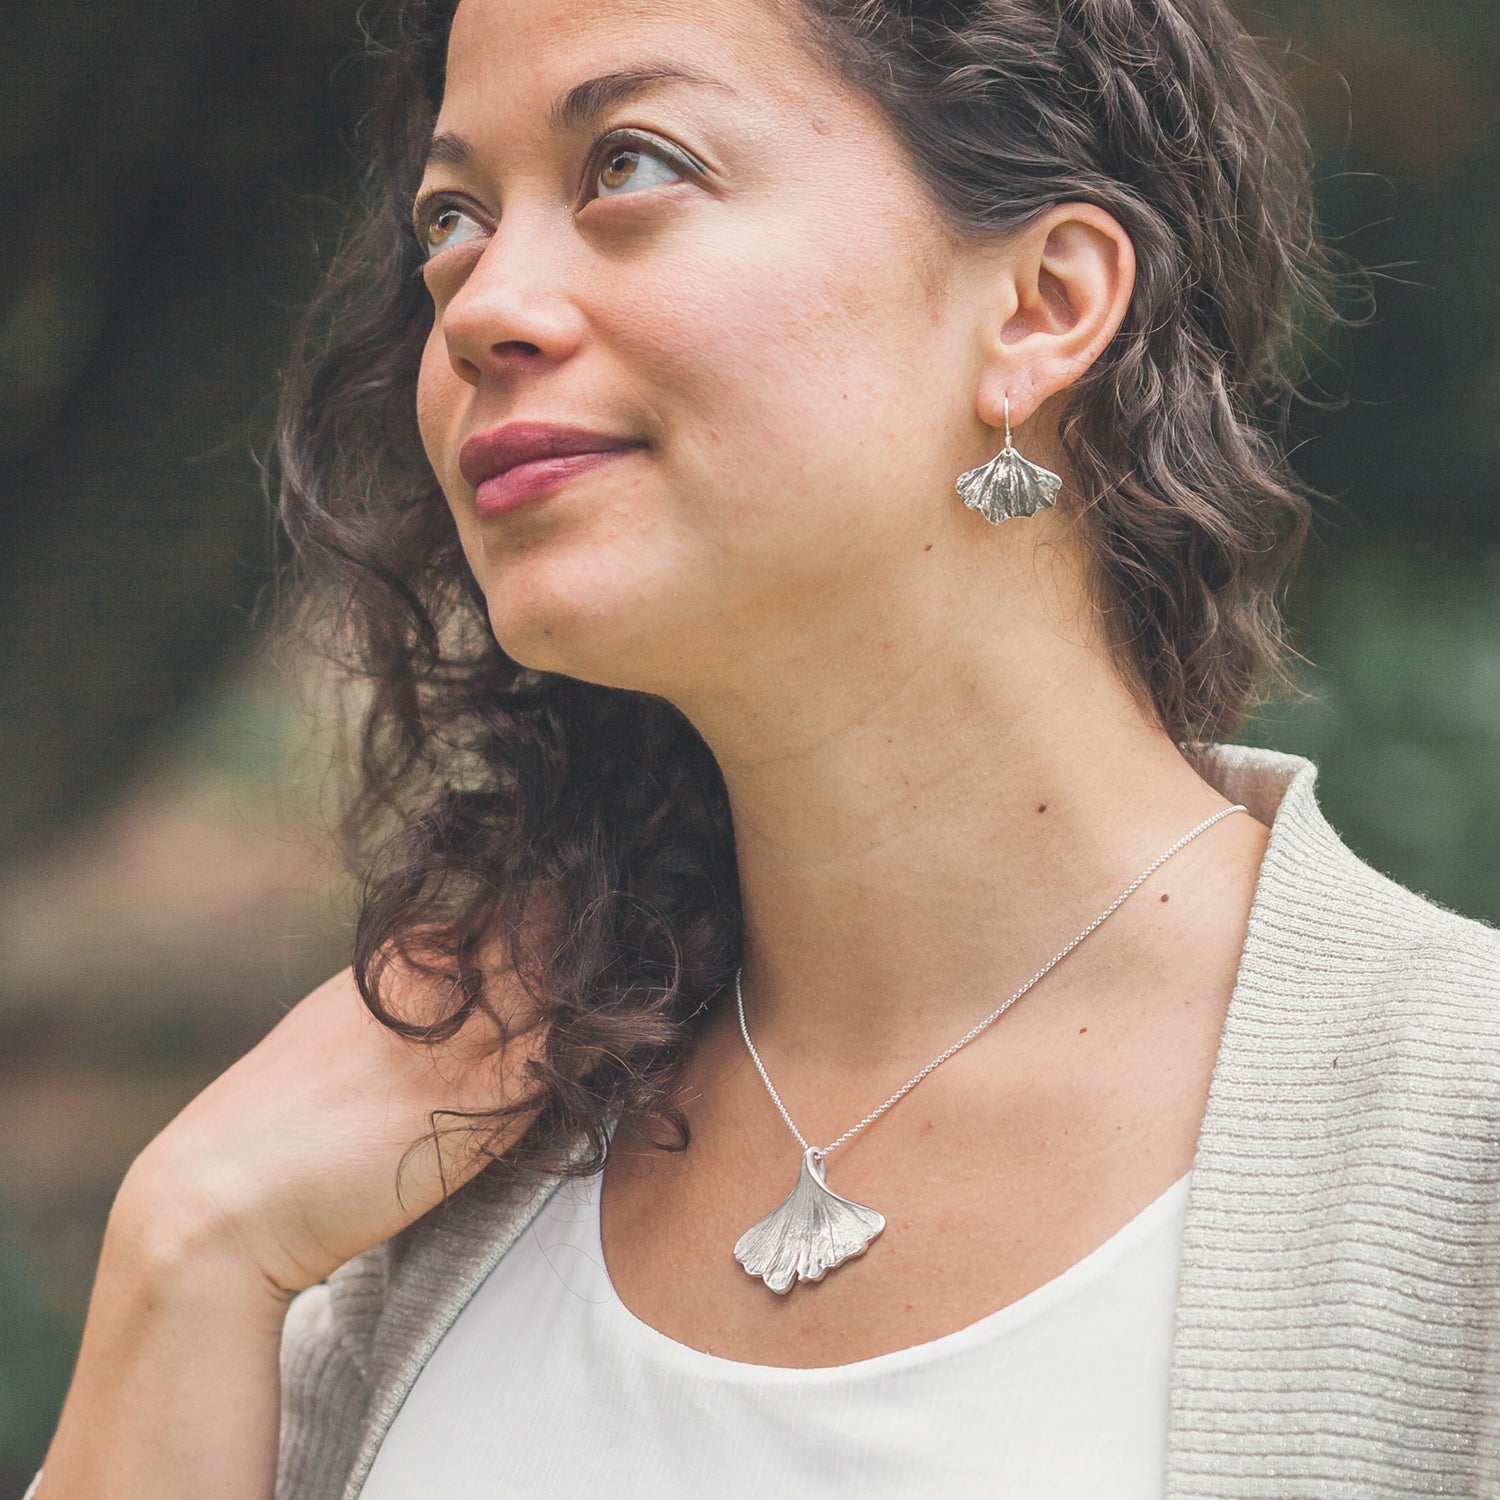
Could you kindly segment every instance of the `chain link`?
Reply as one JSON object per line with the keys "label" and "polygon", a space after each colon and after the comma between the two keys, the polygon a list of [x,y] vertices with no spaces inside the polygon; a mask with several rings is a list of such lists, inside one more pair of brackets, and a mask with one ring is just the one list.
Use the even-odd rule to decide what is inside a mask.
{"label": "chain link", "polygon": [[1174,843],[1134,879],[1107,908],[993,1012],[923,1068],[870,1114],[827,1146],[816,1149],[803,1137],[776,1090],[750,1037],[746,1022],[741,985],[742,966],[736,971],[735,986],[740,1028],[748,1049],[777,1109],[805,1152],[811,1150],[817,1159],[822,1160],[889,1109],[940,1065],[973,1040],[1005,1013],[1009,1008],[1099,926],[1158,868],[1189,842],[1222,818],[1238,811],[1249,811],[1243,804],[1234,804],[1217,812]]}

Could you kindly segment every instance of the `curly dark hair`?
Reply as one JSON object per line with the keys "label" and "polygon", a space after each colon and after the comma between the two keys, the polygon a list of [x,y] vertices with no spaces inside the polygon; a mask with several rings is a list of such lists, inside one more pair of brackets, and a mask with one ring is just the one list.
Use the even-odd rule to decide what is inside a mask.
{"label": "curly dark hair", "polygon": [[[615,1111],[663,1149],[685,1149],[690,1132],[676,1095],[689,1042],[734,977],[743,939],[733,829],[718,763],[687,719],[664,699],[522,667],[499,647],[418,434],[413,390],[432,312],[408,215],[444,86],[446,39],[457,0],[409,0],[387,53],[363,214],[341,247],[300,339],[285,390],[277,443],[281,516],[325,640],[371,689],[359,739],[359,784],[342,825],[364,880],[353,967],[369,1010],[397,1033],[434,1044],[450,1038],[489,997],[498,963],[519,978],[546,1027],[545,1043],[528,1063],[536,1091],[482,1116],[498,1169],[517,1176],[597,1170]],[[1059,430],[1090,561],[1092,594],[1140,702],[1179,743],[1231,736],[1266,695],[1295,693],[1279,597],[1308,533],[1315,497],[1285,459],[1287,415],[1318,339],[1335,322],[1343,271],[1315,224],[1310,153],[1299,109],[1280,71],[1220,0],[788,0],[787,11],[824,64],[879,105],[908,154],[942,224],[954,237],[1005,236],[1065,200],[1095,203],[1121,222],[1137,252],[1135,291],[1117,336],[1071,388]],[[388,1004],[392,963],[444,978],[453,1003],[435,1023],[406,1020]]]}

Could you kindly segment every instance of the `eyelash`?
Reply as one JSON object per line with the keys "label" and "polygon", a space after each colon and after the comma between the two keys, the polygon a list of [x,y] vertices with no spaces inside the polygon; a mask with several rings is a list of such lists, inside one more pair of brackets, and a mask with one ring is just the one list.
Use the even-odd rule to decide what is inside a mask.
{"label": "eyelash", "polygon": [[[654,137],[632,130],[615,130],[607,133],[595,142],[587,157],[585,182],[590,185],[596,180],[604,158],[613,150],[628,148],[656,158],[684,175],[696,175],[702,171],[701,166],[679,148],[672,147]],[[427,238],[437,217],[448,210],[471,213],[460,198],[448,193],[438,192],[419,200],[413,212],[413,229],[419,251],[426,261],[441,253],[441,249],[428,249]]]}

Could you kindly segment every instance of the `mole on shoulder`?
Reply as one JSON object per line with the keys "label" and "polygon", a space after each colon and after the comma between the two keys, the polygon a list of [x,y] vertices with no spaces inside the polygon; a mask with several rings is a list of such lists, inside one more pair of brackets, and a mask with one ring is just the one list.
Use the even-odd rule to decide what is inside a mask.
{"label": "mole on shoulder", "polygon": [[1039,813],[1045,813],[1049,804],[1043,803],[1038,806],[1037,811]]}

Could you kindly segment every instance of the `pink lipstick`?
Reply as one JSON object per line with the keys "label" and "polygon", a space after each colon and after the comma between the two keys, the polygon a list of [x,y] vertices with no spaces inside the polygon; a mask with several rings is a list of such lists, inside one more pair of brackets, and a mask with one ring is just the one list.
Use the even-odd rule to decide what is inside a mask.
{"label": "pink lipstick", "polygon": [[483,517],[497,516],[561,486],[573,477],[615,459],[645,444],[616,435],[558,424],[516,422],[468,438],[460,449],[459,468],[467,482],[475,488],[477,512]]}

